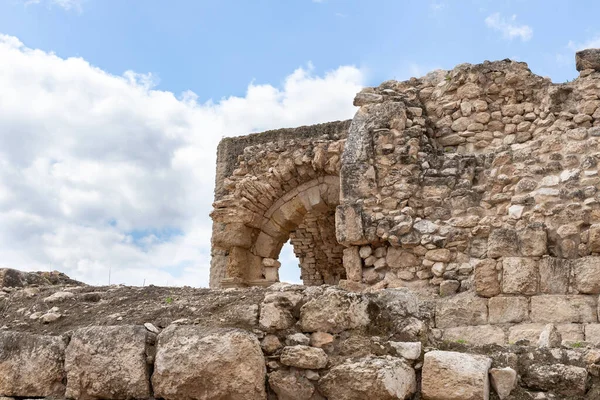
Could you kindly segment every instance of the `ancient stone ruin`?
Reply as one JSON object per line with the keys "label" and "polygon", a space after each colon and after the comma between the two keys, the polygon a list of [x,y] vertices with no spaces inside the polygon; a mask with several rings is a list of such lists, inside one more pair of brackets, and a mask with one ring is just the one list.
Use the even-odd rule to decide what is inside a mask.
{"label": "ancient stone ruin", "polygon": [[[600,175],[600,49],[577,52],[578,79],[560,85],[533,74],[524,63],[507,60],[462,66],[402,82],[391,81],[361,91],[353,101],[359,108],[353,120],[224,139],[219,146],[213,222],[211,289],[173,288],[90,287],[57,274],[29,274],[0,269],[0,398],[220,400],[483,400],[600,399]],[[278,284],[279,252],[289,239],[299,260],[303,285]]]}

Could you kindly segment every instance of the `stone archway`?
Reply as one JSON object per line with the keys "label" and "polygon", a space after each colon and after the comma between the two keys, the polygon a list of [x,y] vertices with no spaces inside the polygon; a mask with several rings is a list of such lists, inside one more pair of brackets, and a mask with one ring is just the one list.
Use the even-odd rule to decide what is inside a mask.
{"label": "stone archway", "polygon": [[[300,261],[301,277],[306,285],[317,285],[325,283],[336,283],[345,277],[345,271],[342,265],[342,257],[343,247],[335,240],[335,210],[339,202],[339,177],[329,175],[319,177],[306,182],[287,192],[273,203],[263,214],[261,223],[253,228],[247,225],[229,224],[224,229],[235,236],[243,232],[250,238],[243,245],[231,246],[227,256],[225,273],[220,282],[221,287],[269,285],[279,280],[278,271],[281,263],[277,260],[283,244],[290,240],[296,254]],[[227,234],[223,239],[233,239]]]}
{"label": "stone archway", "polygon": [[[305,285],[335,284],[346,275],[342,262],[343,246],[337,242],[335,231],[335,211],[340,202],[340,179],[341,155],[349,123],[344,122],[318,126],[307,132],[310,136],[304,137],[303,128],[280,132],[272,132],[221,141],[218,153],[217,176],[214,209],[211,215],[213,222],[211,272],[211,287],[231,287],[269,285],[279,280],[279,254],[284,244],[289,240],[300,263],[301,277]],[[271,136],[279,138],[290,133],[284,140],[275,140]]]}

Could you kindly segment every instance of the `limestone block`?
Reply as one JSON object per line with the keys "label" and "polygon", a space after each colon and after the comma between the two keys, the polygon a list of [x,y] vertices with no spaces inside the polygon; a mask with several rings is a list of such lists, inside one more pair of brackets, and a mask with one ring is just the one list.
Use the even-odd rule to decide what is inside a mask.
{"label": "limestone block", "polygon": [[259,324],[260,328],[269,332],[273,332],[290,328],[295,324],[296,320],[292,314],[293,309],[298,305],[302,298],[302,295],[294,292],[274,292],[266,295],[261,305]]}
{"label": "limestone block", "polygon": [[281,353],[280,360],[282,364],[293,367],[307,369],[323,369],[327,364],[327,356],[323,349],[302,345],[296,345],[294,346],[290,346],[284,347]]}
{"label": "limestone block", "polygon": [[502,293],[511,294],[519,294],[532,295],[537,293],[538,287],[538,274],[537,261],[531,258],[515,257],[506,257],[503,261]]}
{"label": "limestone block", "polygon": [[596,71],[600,71],[600,49],[587,49],[576,52],[576,67],[577,71],[581,71],[589,69],[592,69]]}
{"label": "limestone block", "polygon": [[558,347],[561,345],[562,341],[561,335],[553,324],[547,324],[543,329],[537,342],[537,346],[541,348],[547,348]]}
{"label": "limestone block", "polygon": [[595,253],[600,253],[600,224],[592,224],[589,229],[589,233],[588,244],[590,252]]}
{"label": "limestone block", "polygon": [[452,255],[452,253],[447,249],[432,249],[434,250],[430,250],[425,254],[425,258],[428,260],[436,262],[447,262],[451,261]]}
{"label": "limestone block", "polygon": [[600,257],[590,256],[572,260],[571,259],[571,264],[574,277],[574,284],[575,288],[579,293],[586,294],[600,294]]}
{"label": "limestone block", "polygon": [[597,324],[586,324],[584,327],[585,337],[585,341],[593,344],[596,346],[600,345],[600,324],[595,323]]}
{"label": "limestone block", "polygon": [[479,325],[483,325],[487,324],[488,311],[487,304],[487,299],[478,297],[469,292],[465,292],[457,295],[452,298],[446,298],[438,300],[436,307],[436,327],[441,328],[448,328],[460,326]]}
{"label": "limestone block", "polygon": [[227,249],[235,246],[245,248],[250,248],[252,243],[253,233],[253,229],[242,223],[237,223],[219,224],[215,223],[213,226],[213,233],[212,238],[213,246],[221,247]]}
{"label": "limestone block", "polygon": [[498,279],[498,273],[496,270],[496,261],[492,259],[486,259],[479,261],[475,264],[474,275],[475,288],[478,295],[485,297],[492,297],[497,295],[501,292],[500,283]]}
{"label": "limestone block", "polygon": [[397,355],[405,359],[410,360],[416,360],[420,358],[422,350],[422,342],[398,342],[390,341],[389,343],[391,347],[395,350]]}
{"label": "limestone block", "polygon": [[402,249],[394,247],[390,247],[387,251],[385,258],[388,266],[393,269],[404,269],[418,265],[418,261],[417,257],[413,254],[409,252],[403,251]]}
{"label": "limestone block", "polygon": [[481,325],[479,326],[471,326],[457,327],[444,329],[443,334],[443,339],[446,341],[464,343],[474,345],[487,345],[491,344],[504,345],[506,344],[506,336],[504,332],[500,327],[491,325]]}
{"label": "limestone block", "polygon": [[519,246],[517,234],[515,230],[511,228],[499,228],[493,230],[490,234],[488,240],[488,246],[487,255],[492,258],[505,257],[513,257],[519,255]]}
{"label": "limestone block", "polygon": [[266,369],[263,355],[258,341],[254,335],[243,330],[231,329],[208,329],[197,326],[176,326],[172,325],[159,334],[155,366],[152,381],[155,397],[167,400],[205,399],[258,400],[266,400],[265,385]]}
{"label": "limestone block", "polygon": [[532,322],[572,323],[584,323],[597,322],[596,302],[596,298],[592,296],[578,295],[541,295],[531,297],[531,310],[530,317]]}
{"label": "limestone block", "polygon": [[254,245],[254,253],[260,257],[271,258],[277,258],[282,247],[284,242],[282,239],[273,237],[264,232],[260,232]]}
{"label": "limestone block", "polygon": [[492,360],[483,356],[444,351],[432,351],[425,354],[424,363],[422,371],[422,395],[424,400],[489,400],[489,382],[488,373]]}
{"label": "limestone block", "polygon": [[529,302],[527,298],[518,296],[516,297],[498,296],[490,299],[488,304],[489,310],[489,323],[492,324],[519,323],[528,320],[529,315]]}
{"label": "limestone block", "polygon": [[530,224],[526,227],[518,231],[519,245],[521,255],[528,257],[541,256],[547,253],[547,235],[545,227],[543,224],[535,223],[537,224]]}
{"label": "limestone block", "polygon": [[126,325],[124,326],[97,326],[79,329],[74,332],[66,350],[65,363],[65,368],[67,375],[67,384],[66,397],[80,399],[148,398],[150,394],[150,379],[149,368],[146,361],[147,355],[147,329],[143,326]]}
{"label": "limestone block", "polygon": [[341,205],[336,208],[335,222],[336,220],[336,237],[338,242],[343,245],[358,244],[365,244],[368,242],[365,240],[362,219],[362,210],[360,206]]}
{"label": "limestone block", "polygon": [[531,345],[536,345],[543,330],[546,324],[538,323],[527,323],[513,326],[509,328],[509,336],[508,340],[510,344],[515,344],[517,341],[524,340],[528,341]]}
{"label": "limestone block", "polygon": [[370,319],[367,310],[368,304],[368,300],[357,294],[338,291],[330,291],[309,301],[301,307],[300,324],[303,332],[315,332],[319,331],[333,333],[338,333],[350,329],[354,329],[369,325]]}
{"label": "limestone block", "polygon": [[539,364],[532,364],[523,375],[523,382],[528,388],[546,391],[551,391],[555,393],[567,396],[580,396],[586,393],[587,371],[585,368],[561,364],[553,364],[549,365]]}
{"label": "limestone block", "polygon": [[319,382],[319,390],[330,400],[355,400],[372,399],[385,400],[408,399],[416,392],[417,387],[415,371],[400,358],[388,357],[384,358],[369,357],[354,361],[349,360],[332,368]]}
{"label": "limestone block", "polygon": [[65,377],[64,364],[66,342],[62,337],[35,335],[26,333],[2,331],[0,335],[0,396],[37,397],[63,396],[65,389],[63,381]]}
{"label": "limestone block", "polygon": [[351,246],[343,250],[343,265],[346,271],[346,278],[351,281],[360,282],[362,278],[362,260],[357,246]]}
{"label": "limestone block", "polygon": [[546,294],[567,294],[569,284],[569,280],[571,265],[569,260],[550,257],[545,257],[538,261],[540,292]]}
{"label": "limestone block", "polygon": [[516,386],[517,382],[517,372],[513,369],[509,367],[503,368],[494,368],[490,369],[490,379],[492,386],[498,395],[501,400],[505,400]]}
{"label": "limestone block", "polygon": [[277,395],[279,400],[310,400],[315,392],[315,388],[311,382],[297,371],[277,370],[268,374],[268,382],[270,387]]}
{"label": "limestone block", "polygon": [[584,326],[580,324],[557,324],[556,326],[557,330],[561,337],[563,342],[566,341],[577,342],[581,342],[585,340],[584,331]]}

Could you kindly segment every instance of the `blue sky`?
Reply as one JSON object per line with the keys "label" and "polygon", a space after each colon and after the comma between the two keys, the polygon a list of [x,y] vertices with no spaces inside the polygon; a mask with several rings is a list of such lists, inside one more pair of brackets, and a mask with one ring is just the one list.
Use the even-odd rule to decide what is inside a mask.
{"label": "blue sky", "polygon": [[[62,4],[74,5],[67,10],[51,0],[41,0],[38,4],[15,0],[5,0],[0,3],[0,31],[17,37],[29,47],[53,51],[61,57],[79,56],[108,72],[119,74],[127,70],[154,74],[160,78],[159,87],[177,93],[191,89],[203,100],[243,94],[249,81],[278,83],[299,66],[311,61],[318,74],[345,64],[367,69],[369,85],[395,77],[402,80],[415,72],[425,73],[430,67],[450,68],[459,63],[511,57],[527,61],[535,73],[550,76],[557,81],[573,78],[575,74],[567,43],[584,43],[600,35],[597,17],[600,13],[600,1],[473,0],[389,0],[385,1],[343,0],[272,0],[172,1],[62,0]],[[485,18],[496,13],[508,21],[516,14],[513,24],[530,26],[534,34],[527,41],[517,37],[507,40],[500,31],[486,27]],[[556,54],[568,53],[568,62],[557,63]]]}
{"label": "blue sky", "polygon": [[[353,117],[352,97],[361,87],[372,86],[389,79],[407,79],[437,68],[450,69],[460,63],[509,58],[527,62],[533,72],[559,82],[575,78],[574,52],[579,48],[600,47],[600,1],[472,0],[364,1],[346,0],[188,0],[0,0],[0,237],[0,265],[24,269],[58,269],[89,283],[104,283],[111,267],[114,282],[207,285],[210,254],[210,219],[216,146],[221,137]],[[297,281],[299,271],[288,246],[281,257],[284,264],[282,280]]]}

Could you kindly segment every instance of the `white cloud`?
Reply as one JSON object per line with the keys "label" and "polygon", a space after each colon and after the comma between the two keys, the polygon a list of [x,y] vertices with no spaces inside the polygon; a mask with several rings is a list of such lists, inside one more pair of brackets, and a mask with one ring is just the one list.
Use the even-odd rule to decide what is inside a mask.
{"label": "white cloud", "polygon": [[434,2],[436,1],[432,2],[429,5],[430,10],[434,12],[434,13],[441,12],[446,6],[447,5],[443,2]]}
{"label": "white cloud", "polygon": [[66,10],[75,10],[81,12],[82,10],[82,4],[84,0],[26,0],[25,3],[26,5],[33,4],[39,4],[44,3],[50,6],[56,5]]}
{"label": "white cloud", "polygon": [[27,48],[14,37],[0,35],[0,86],[3,92],[0,101],[0,266],[28,270],[57,269],[91,284],[106,283],[111,268],[112,281],[141,285],[145,278],[146,284],[207,285],[210,256],[210,213],[213,194],[216,146],[220,138],[269,129],[351,118],[354,112],[351,99],[363,84],[364,74],[355,67],[343,66],[318,77],[310,64],[291,73],[279,87],[268,84],[249,84],[245,97],[229,97],[217,102],[197,103],[198,96],[188,91],[178,97],[169,92],[152,89],[158,80],[152,75],[127,72],[122,76],[111,75],[79,58],[64,59],[43,51]]}
{"label": "white cloud", "polygon": [[486,25],[490,28],[501,32],[504,38],[511,40],[515,38],[519,38],[523,41],[527,41],[531,39],[533,35],[533,30],[530,26],[523,24],[519,25],[516,21],[516,15],[513,15],[510,19],[503,18],[499,13],[495,13],[488,16],[485,20]]}
{"label": "white cloud", "polygon": [[567,46],[570,50],[575,51],[592,48],[600,48],[600,35],[599,35],[595,37],[585,41],[586,42],[576,42],[572,40],[568,42]]}

